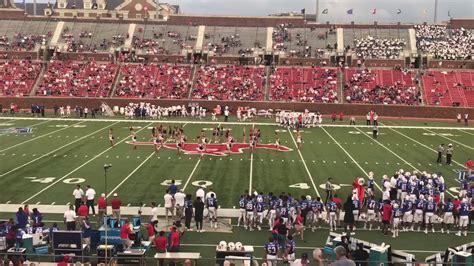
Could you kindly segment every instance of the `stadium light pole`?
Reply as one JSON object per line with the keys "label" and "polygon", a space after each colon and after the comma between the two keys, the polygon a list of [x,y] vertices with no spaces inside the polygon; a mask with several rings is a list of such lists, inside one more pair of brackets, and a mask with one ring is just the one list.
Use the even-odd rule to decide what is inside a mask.
{"label": "stadium light pole", "polygon": [[[105,222],[104,224],[105,234],[105,250],[104,248],[105,253],[104,256],[105,264],[108,265],[107,260],[108,242],[108,226]],[[105,199],[107,202],[107,170],[113,165],[109,164],[104,164],[104,187]],[[107,203],[106,205],[106,211],[107,209]]]}
{"label": "stadium light pole", "polygon": [[434,24],[436,24],[437,20],[437,14],[438,4],[438,0],[434,0]]}
{"label": "stadium light pole", "polygon": [[319,10],[319,0],[316,0],[316,7],[315,16],[315,20],[316,24],[318,22]]}

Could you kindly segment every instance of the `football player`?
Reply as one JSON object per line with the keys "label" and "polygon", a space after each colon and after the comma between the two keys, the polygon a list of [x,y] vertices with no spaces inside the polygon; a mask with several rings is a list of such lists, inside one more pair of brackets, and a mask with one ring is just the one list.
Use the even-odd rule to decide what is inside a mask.
{"label": "football player", "polygon": [[110,128],[108,133],[108,137],[111,147],[115,147],[115,144],[114,139],[115,139],[113,134],[113,130],[114,129]]}
{"label": "football player", "polygon": [[246,227],[246,197],[245,195],[241,195],[239,199],[239,204],[240,214],[238,219],[238,223],[237,226],[239,227],[242,220],[243,225],[244,224],[245,229]]}
{"label": "football player", "polygon": [[449,234],[450,230],[450,226],[454,223],[453,210],[454,212],[454,205],[451,199],[452,198],[448,198],[443,208],[443,219],[442,224],[441,233],[444,233],[444,229],[446,229],[446,233]]}
{"label": "football player", "polygon": [[428,232],[428,228],[432,228],[431,229],[434,234],[435,230],[433,224],[434,218],[434,214],[436,211],[436,204],[434,201],[432,196],[428,196],[428,200],[425,203],[425,234],[429,233]]}
{"label": "football player", "polygon": [[211,228],[213,228],[213,226],[216,230],[218,228],[217,221],[217,210],[218,206],[217,204],[217,200],[214,193],[212,193],[209,198],[207,198],[206,203],[208,210],[209,217]]}
{"label": "football player", "polygon": [[328,201],[326,208],[327,206],[328,214],[328,218],[330,229],[331,232],[337,230],[337,219],[336,215],[337,209],[338,208],[336,203],[334,202],[332,198]]}
{"label": "football player", "polygon": [[367,218],[364,227],[364,229],[367,229],[367,224],[369,224],[369,230],[372,230],[372,227],[374,223],[376,220],[376,214],[378,207],[378,203],[375,199],[375,196],[372,195],[367,202]]}
{"label": "football player", "polygon": [[132,140],[132,142],[134,145],[133,149],[137,149],[137,144],[136,146],[137,138],[136,133],[133,127],[130,127],[130,136]]}
{"label": "football player", "polygon": [[469,221],[469,215],[471,211],[471,207],[472,208],[468,202],[467,198],[463,198],[459,207],[458,206],[459,220],[459,230],[457,234],[455,235],[459,236],[464,235],[462,236],[467,236],[468,227]]}
{"label": "football player", "polygon": [[399,233],[399,227],[400,219],[402,215],[402,209],[400,209],[398,203],[394,203],[393,205],[392,212],[392,237],[394,238],[398,237]]}

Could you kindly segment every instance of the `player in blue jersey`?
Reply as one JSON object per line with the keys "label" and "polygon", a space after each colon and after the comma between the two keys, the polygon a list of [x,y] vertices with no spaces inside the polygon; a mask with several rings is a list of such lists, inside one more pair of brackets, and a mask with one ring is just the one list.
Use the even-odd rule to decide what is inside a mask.
{"label": "player in blue jersey", "polygon": [[264,259],[268,266],[277,265],[278,246],[278,244],[274,239],[273,237],[269,237],[269,241],[264,246]]}
{"label": "player in blue jersey", "polygon": [[425,234],[429,233],[428,232],[429,227],[430,228],[434,234],[435,230],[433,225],[434,219],[434,215],[437,209],[436,203],[434,201],[432,196],[429,196],[427,201],[425,203]]}
{"label": "player in blue jersey", "polygon": [[326,208],[327,206],[328,217],[327,217],[330,228],[330,231],[334,231],[337,230],[337,220],[336,213],[338,208],[336,203],[332,200],[334,199],[332,197],[328,202]]}
{"label": "player in blue jersey", "polygon": [[278,205],[278,200],[274,195],[273,197],[273,193],[270,193],[269,195],[268,208],[267,216],[266,217],[269,223],[269,227],[270,227],[269,231],[271,231],[273,227],[274,222],[276,218],[276,216]]}
{"label": "player in blue jersey", "polygon": [[364,225],[364,229],[367,229],[367,223],[369,226],[369,230],[372,230],[372,227],[374,223],[376,220],[376,213],[378,210],[378,203],[375,199],[375,196],[372,195],[366,203],[367,209],[366,221]]}
{"label": "player in blue jersey", "polygon": [[454,210],[454,205],[450,197],[448,199],[444,205],[443,210],[443,219],[442,224],[441,233],[444,233],[444,230],[445,228],[448,235],[450,231],[450,227],[454,222],[454,218],[453,214]]}
{"label": "player in blue jersey", "polygon": [[293,237],[292,235],[288,235],[286,245],[284,256],[284,259],[289,262],[291,262],[295,260],[295,255],[296,243],[293,239]]}
{"label": "player in blue jersey", "polygon": [[218,206],[217,204],[217,200],[214,193],[211,193],[209,198],[206,199],[206,204],[208,211],[208,215],[210,222],[211,228],[213,228],[213,226],[216,230],[218,226],[217,223],[217,210]]}
{"label": "player in blue jersey", "polygon": [[246,226],[246,208],[245,210],[246,202],[246,197],[245,195],[241,195],[239,199],[239,209],[240,213],[239,216],[237,226],[240,226],[241,222]]}
{"label": "player in blue jersey", "polygon": [[414,230],[413,219],[413,203],[416,198],[417,197],[413,196],[406,195],[402,205],[403,217],[403,222],[402,227],[403,225],[403,231]]}
{"label": "player in blue jersey", "polygon": [[324,209],[324,205],[320,197],[317,197],[311,204],[312,213],[313,217],[312,222],[312,231],[315,232],[313,231],[317,228],[321,228],[320,222],[322,213]]}
{"label": "player in blue jersey", "polygon": [[263,197],[259,197],[260,195],[256,197],[255,206],[255,214],[256,212],[255,222],[259,231],[261,231],[261,225],[263,224],[264,210],[264,206]]}
{"label": "player in blue jersey", "polygon": [[255,207],[254,200],[252,195],[248,195],[247,198],[245,206],[246,216],[246,222],[245,229],[247,229],[247,228],[251,231],[253,231],[254,219],[254,215]]}
{"label": "player in blue jersey", "polygon": [[459,216],[459,230],[457,234],[455,235],[460,236],[462,235],[467,236],[468,227],[469,221],[469,217],[471,210],[472,212],[472,207],[468,201],[467,198],[463,198],[460,205],[458,210]]}
{"label": "player in blue jersey", "polygon": [[414,224],[415,222],[418,226],[417,230],[418,232],[421,230],[421,226],[423,221],[423,215],[425,207],[425,203],[424,196],[422,195],[420,195],[418,199],[415,202],[415,204],[414,209],[415,207],[414,216]]}
{"label": "player in blue jersey", "polygon": [[401,218],[403,214],[403,212],[401,208],[400,209],[398,203],[394,203],[393,205],[392,212],[392,237],[394,238],[398,237],[399,233],[399,226]]}

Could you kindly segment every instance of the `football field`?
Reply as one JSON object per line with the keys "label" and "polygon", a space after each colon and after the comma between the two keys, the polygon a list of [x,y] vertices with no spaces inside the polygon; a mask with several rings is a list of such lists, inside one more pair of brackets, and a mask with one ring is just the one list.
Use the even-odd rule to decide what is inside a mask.
{"label": "football field", "polygon": [[[221,208],[232,209],[237,206],[239,196],[246,190],[278,193],[287,192],[297,197],[308,195],[325,197],[324,184],[328,177],[333,177],[339,196],[345,199],[352,189],[351,184],[355,177],[366,177],[370,171],[375,172],[376,184],[380,186],[382,174],[390,175],[399,169],[425,171],[429,173],[441,173],[445,179],[451,196],[457,195],[459,184],[456,179],[466,160],[474,157],[474,128],[451,122],[427,122],[400,120],[380,120],[380,133],[377,139],[372,138],[372,128],[364,125],[348,126],[348,121],[336,122],[325,120],[323,126],[301,129],[303,141],[302,149],[297,150],[296,131],[277,126],[273,120],[262,119],[244,123],[188,119],[182,119],[158,121],[145,120],[103,119],[90,120],[46,118],[39,119],[20,117],[0,117],[0,187],[4,188],[0,194],[0,204],[65,205],[73,203],[72,192],[76,184],[91,185],[99,194],[106,191],[109,196],[117,192],[124,206],[138,206],[155,201],[163,207],[163,195],[172,178],[187,193],[193,194],[200,185],[215,190]],[[187,137],[187,145],[193,146],[203,129],[212,140],[212,128],[219,124],[230,129],[239,146],[228,155],[222,145],[209,145],[202,160],[193,147],[180,156],[171,145],[165,145],[156,152],[150,142],[151,126],[165,126],[182,126]],[[452,143],[454,147],[454,162],[451,166],[436,163],[436,148],[441,143]],[[259,128],[262,132],[261,143],[253,154],[243,142],[243,129],[248,133],[251,127]],[[140,144],[135,150],[130,143],[129,127],[135,127]],[[189,241],[204,245],[215,245],[220,237],[212,234],[206,243],[197,239]],[[113,128],[117,146],[111,147],[108,140],[108,129]],[[282,147],[275,149],[275,131],[278,132]],[[438,250],[428,238],[426,250]],[[105,179],[103,164],[112,164]],[[301,245],[320,246],[320,241]],[[397,239],[400,246],[408,248],[401,239]],[[372,241],[378,239],[374,234]],[[246,232],[237,228],[237,232]],[[459,238],[458,243],[465,243]],[[254,236],[245,236],[250,239]]]}

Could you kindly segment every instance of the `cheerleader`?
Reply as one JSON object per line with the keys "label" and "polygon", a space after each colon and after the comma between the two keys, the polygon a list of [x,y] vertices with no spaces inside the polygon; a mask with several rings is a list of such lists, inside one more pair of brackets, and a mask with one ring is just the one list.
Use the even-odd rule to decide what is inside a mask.
{"label": "cheerleader", "polygon": [[250,141],[251,153],[255,153],[254,152],[256,148],[257,142],[257,138],[256,136],[252,134],[250,137]]}
{"label": "cheerleader", "polygon": [[132,149],[137,149],[137,144],[136,146],[137,138],[136,133],[133,128],[134,127],[130,127],[130,136],[134,145],[134,148]]}
{"label": "cheerleader", "polygon": [[232,136],[229,136],[227,139],[227,144],[226,142],[227,146],[226,144],[227,148],[227,153],[230,153],[232,149],[232,145],[234,141]]}
{"label": "cheerleader", "polygon": [[177,142],[177,155],[180,155],[183,149],[184,149],[185,141],[185,137],[184,135],[180,135]]}
{"label": "cheerleader", "polygon": [[152,139],[155,151],[156,152],[158,152],[161,147],[161,142],[160,137],[162,140],[161,134],[157,133],[159,134],[152,135]]}
{"label": "cheerleader", "polygon": [[243,127],[243,142],[245,145],[246,141],[246,127]]}
{"label": "cheerleader", "polygon": [[198,137],[198,151],[200,154],[200,159],[202,160],[204,156],[205,146],[205,138],[203,137]]}
{"label": "cheerleader", "polygon": [[108,136],[111,147],[115,147],[114,137],[113,133],[113,129],[111,128],[110,127],[108,134]]}

